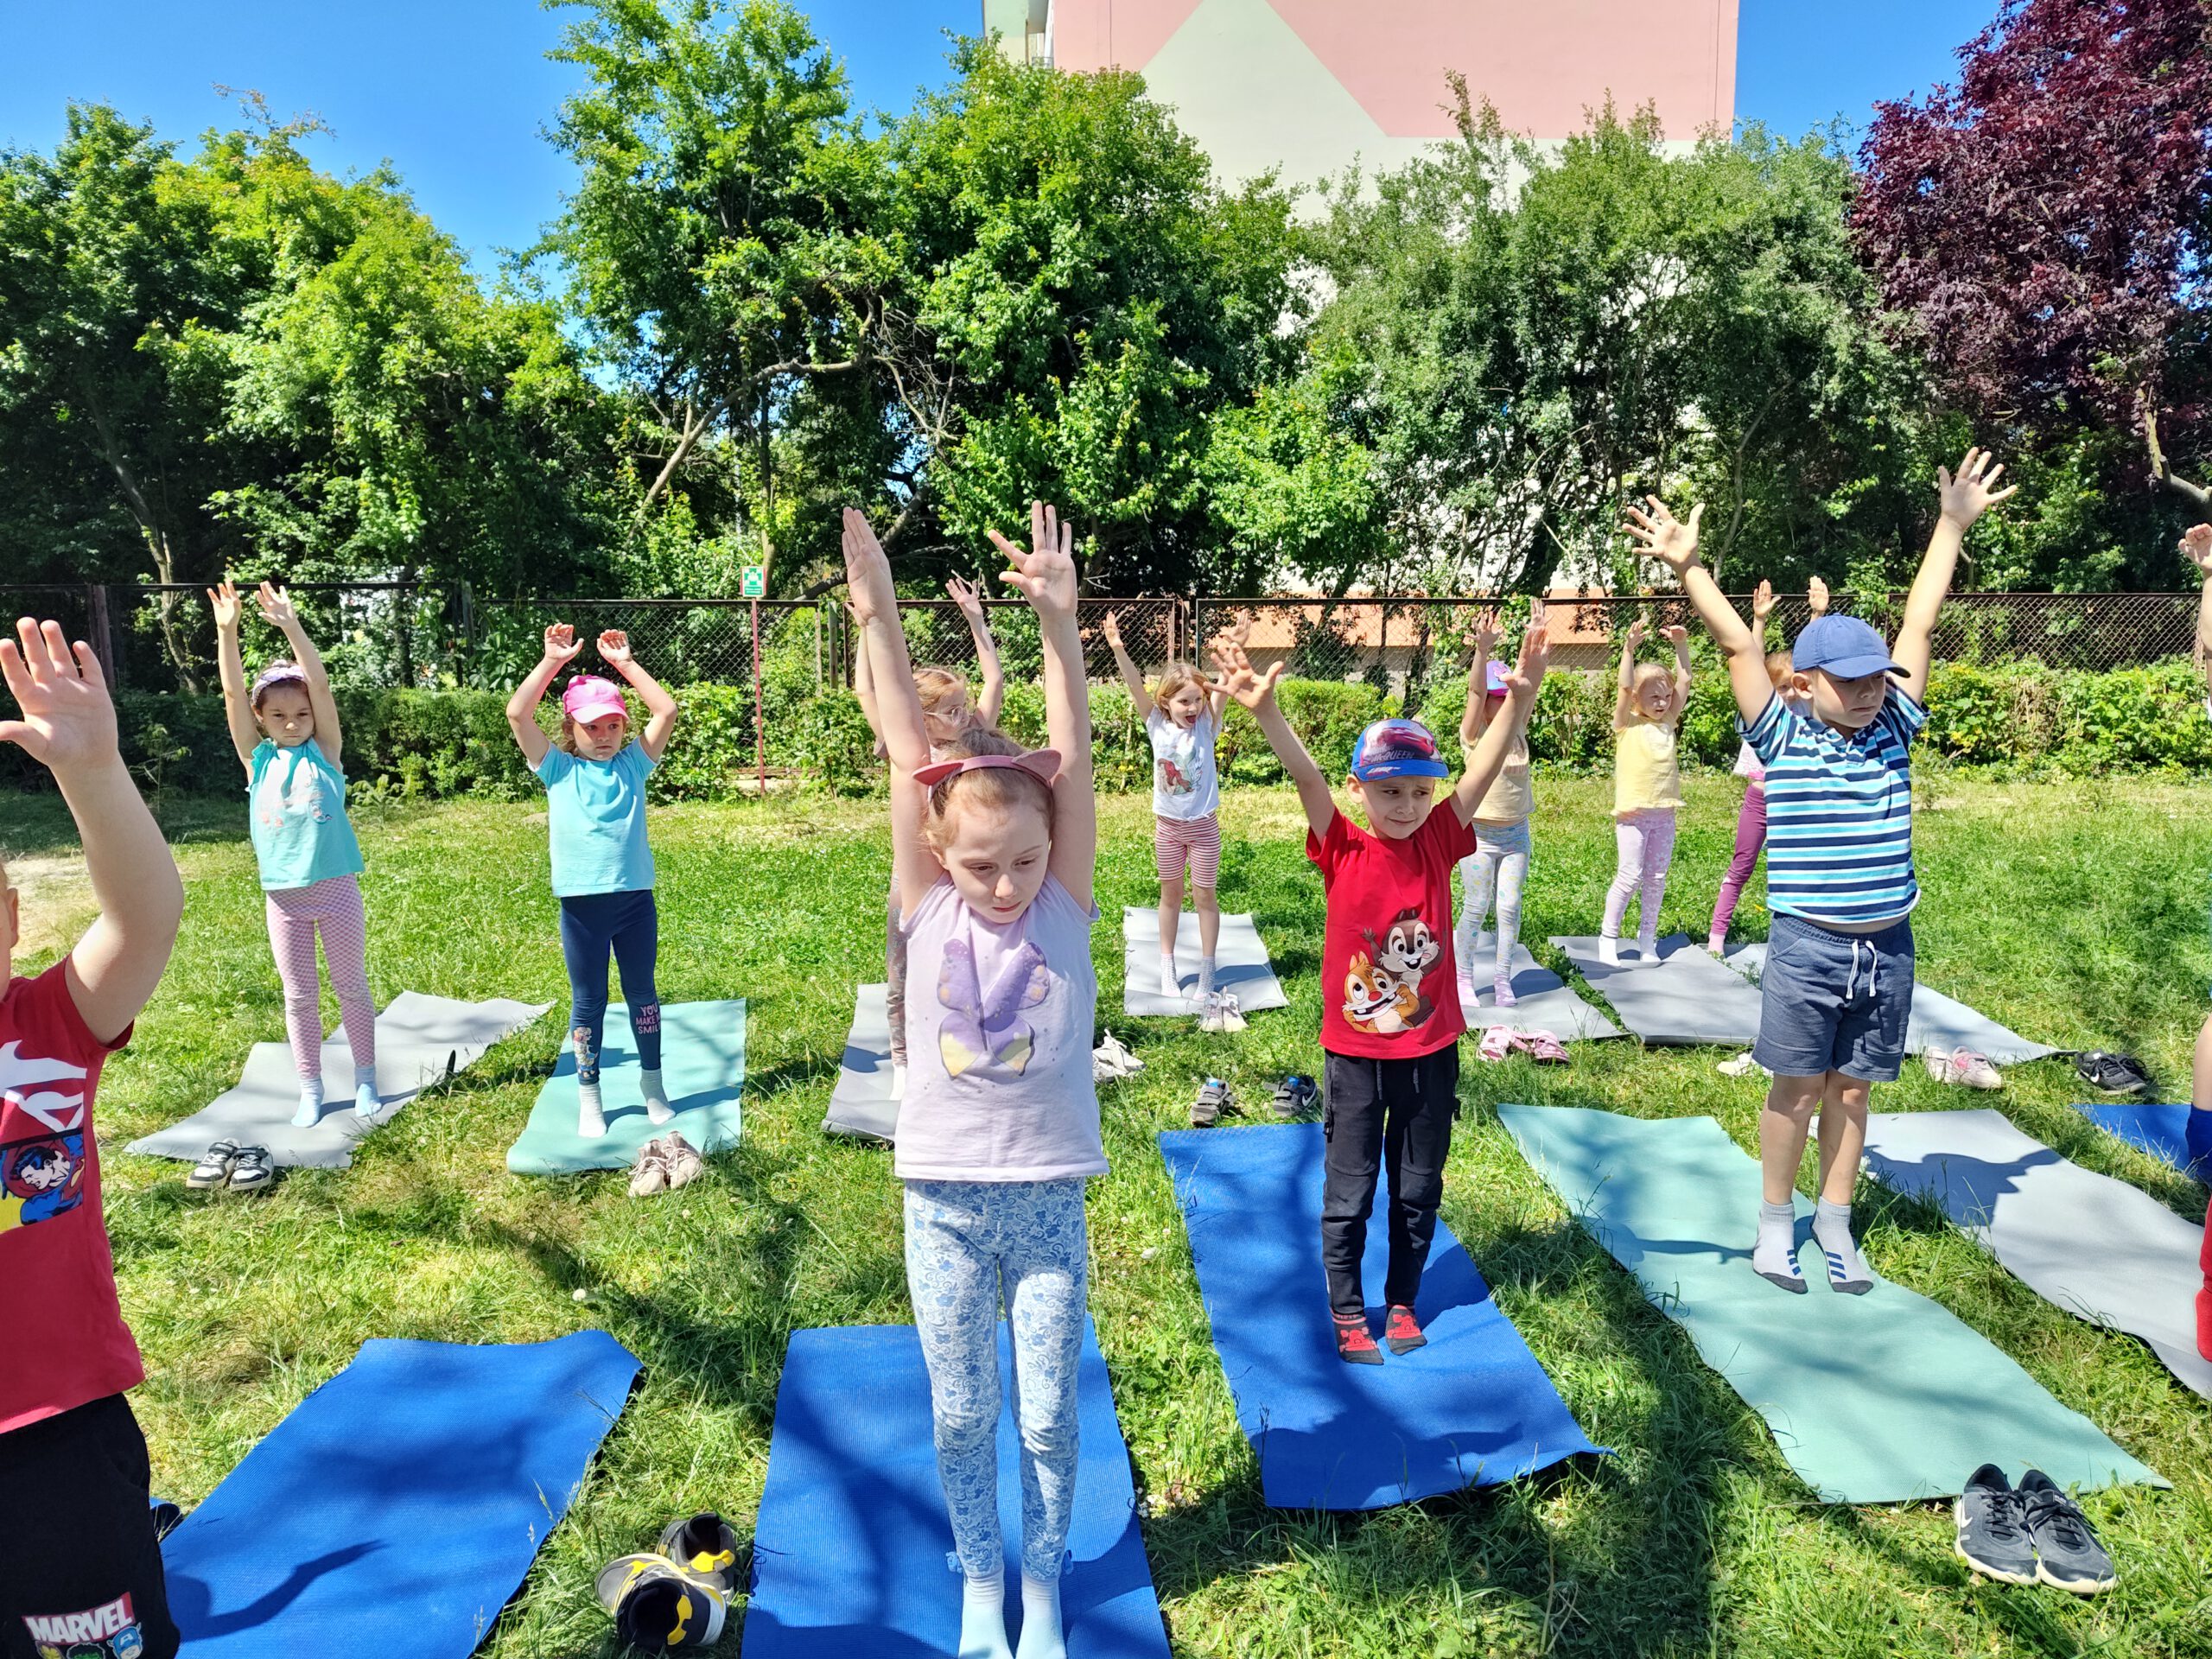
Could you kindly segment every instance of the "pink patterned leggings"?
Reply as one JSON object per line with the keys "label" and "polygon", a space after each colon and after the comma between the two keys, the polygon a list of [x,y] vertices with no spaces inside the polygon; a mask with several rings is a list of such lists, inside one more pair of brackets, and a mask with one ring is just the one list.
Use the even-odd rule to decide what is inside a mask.
{"label": "pink patterned leggings", "polygon": [[375,1064],[375,1010],[365,969],[365,917],[357,877],[345,874],[299,888],[265,892],[266,916],[272,950],[283,988],[288,1035],[298,1075],[304,1080],[321,1079],[322,1038],[315,941],[319,929],[331,983],[340,1007],[343,1027],[357,1070],[372,1070]]}
{"label": "pink patterned leggings", "polygon": [[1669,808],[1632,810],[1616,818],[1617,870],[1608,892],[1602,930],[1605,938],[1618,938],[1627,906],[1631,896],[1640,897],[1640,932],[1647,938],[1655,935],[1675,839],[1676,811]]}

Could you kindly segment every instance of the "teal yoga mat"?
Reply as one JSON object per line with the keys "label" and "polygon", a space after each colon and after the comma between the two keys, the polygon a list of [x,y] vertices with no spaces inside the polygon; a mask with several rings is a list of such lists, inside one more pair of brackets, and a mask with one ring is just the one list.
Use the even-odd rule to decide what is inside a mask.
{"label": "teal yoga mat", "polygon": [[1748,1261],[1760,1197],[1758,1165],[1709,1116],[1649,1122],[1591,1109],[1500,1106],[1500,1118],[1529,1161],[1596,1239],[1637,1278],[1647,1299],[1687,1331],[1700,1353],[1767,1422],[1789,1464],[1823,1501],[1878,1504],[1956,1495],[1979,1464],[2041,1468],[2063,1487],[2168,1484],[2082,1417],[2063,1406],[2010,1358],[1935,1302],[1885,1281],[1861,1297],[1833,1293],[1809,1232],[1809,1205],[1800,1197],[1800,1263],[1811,1288],[1796,1296],[1755,1276]]}
{"label": "teal yoga mat", "polygon": [[506,1155],[509,1170],[521,1174],[560,1174],[598,1168],[627,1168],[646,1141],[676,1131],[703,1154],[735,1145],[741,1136],[741,1095],[745,1074],[747,1004],[738,1000],[663,1005],[663,1077],[676,1118],[665,1126],[649,1122],[639,1089],[639,1069],[625,1004],[610,1005],[601,1055],[601,1094],[607,1133],[588,1140],[575,1132],[578,1096],[573,1049],[564,1052],[554,1073],[542,1087],[522,1135]]}

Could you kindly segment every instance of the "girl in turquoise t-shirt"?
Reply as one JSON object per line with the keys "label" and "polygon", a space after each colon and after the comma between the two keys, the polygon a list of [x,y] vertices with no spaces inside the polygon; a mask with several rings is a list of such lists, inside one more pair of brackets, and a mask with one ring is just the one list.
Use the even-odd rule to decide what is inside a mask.
{"label": "girl in turquoise t-shirt", "polygon": [[354,1067],[355,1112],[370,1118],[381,1107],[376,1077],[375,1009],[365,967],[365,918],[359,880],[365,862],[345,810],[346,779],[340,765],[341,732],[327,675],[285,591],[264,582],[255,595],[264,620],[285,634],[292,657],[271,661],[247,689],[240,646],[241,601],[228,581],[208,592],[218,630],[219,669],[230,732],[247,777],[251,828],[272,949],[283,985],[289,1041],[302,1085],[295,1126],[315,1124],[323,1107],[322,1033],[316,954],[318,933]]}

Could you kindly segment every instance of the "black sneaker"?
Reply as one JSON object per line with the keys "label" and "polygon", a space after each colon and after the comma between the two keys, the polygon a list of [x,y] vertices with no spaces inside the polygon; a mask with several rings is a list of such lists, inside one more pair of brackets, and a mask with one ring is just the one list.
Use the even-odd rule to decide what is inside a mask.
{"label": "black sneaker", "polygon": [[2045,1584],[2079,1594],[2093,1594],[2111,1587],[2116,1580],[2115,1567],[2077,1505],[2042,1471],[2032,1469],[2024,1471],[2018,1495],[2024,1501],[2026,1530],[2037,1554],[2036,1576]]}
{"label": "black sneaker", "polygon": [[1299,1074],[1291,1074],[1284,1078],[1274,1091],[1273,1104],[1276,1116],[1286,1120],[1300,1118],[1310,1109],[1318,1095],[1317,1086],[1313,1078]]}
{"label": "black sneaker", "polygon": [[1230,1109],[1232,1103],[1231,1093],[1227,1084],[1218,1078],[1207,1078],[1197,1091],[1190,1109],[1189,1121],[1193,1128],[1210,1127],[1217,1122],[1223,1112]]}
{"label": "black sneaker", "polygon": [[2081,1078],[2102,1092],[2113,1095],[2139,1094],[2150,1089],[2152,1082],[2144,1065],[2133,1055],[2092,1050],[2075,1056],[2075,1071]]}
{"label": "black sneaker", "polygon": [[2037,1552],[2027,1529],[2024,1494],[2013,1491],[2001,1468],[1985,1463],[1969,1478],[1964,1491],[1955,1500],[1955,1552],[1980,1575],[2013,1584],[2030,1585],[2037,1580]]}
{"label": "black sneaker", "polygon": [[726,1594],[735,1592],[738,1541],[734,1532],[716,1512],[706,1511],[670,1525],[659,1537],[658,1553],[699,1577],[709,1579],[718,1583]]}
{"label": "black sneaker", "polygon": [[696,1576],[662,1555],[640,1554],[620,1557],[600,1570],[594,1586],[601,1605],[613,1615],[617,1635],[624,1642],[647,1653],[680,1652],[713,1647],[721,1634],[728,1611],[725,1597],[715,1580]]}

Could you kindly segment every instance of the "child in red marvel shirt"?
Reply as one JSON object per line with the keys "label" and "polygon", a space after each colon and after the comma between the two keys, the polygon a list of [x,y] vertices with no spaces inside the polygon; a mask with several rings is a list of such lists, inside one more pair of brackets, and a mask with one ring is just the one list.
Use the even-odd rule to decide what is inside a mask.
{"label": "child in red marvel shirt", "polygon": [[132,784],[119,753],[115,715],[99,664],[82,642],[71,650],[57,624],[24,620],[16,641],[0,639],[0,671],[21,717],[0,721],[0,741],[14,742],[50,770],[78,825],[99,916],[65,959],[33,979],[14,976],[20,899],[0,868],[0,1329],[10,1333],[0,1373],[0,1654],[16,1659],[77,1650],[166,1659],[178,1649],[149,1501],[149,1454],[124,1393],[144,1377],[137,1349],[121,1317],[101,1200],[92,1105],[105,1057],[127,1042],[132,1023],[161,979],[175,939],[182,907],[181,883],[164,839]]}
{"label": "child in red marvel shirt", "polygon": [[1325,1170],[1320,1239],[1339,1357],[1351,1363],[1382,1363],[1369,1324],[1359,1270],[1380,1167],[1388,1161],[1389,1242],[1384,1339],[1395,1354],[1425,1344],[1413,1309],[1435,1224],[1457,1097],[1458,1039],[1464,1029],[1452,963],[1451,870],[1475,849],[1471,818],[1523,728],[1548,658],[1541,606],[1524,635],[1518,668],[1505,678],[1511,709],[1491,721],[1458,784],[1437,799],[1446,768],[1427,729],[1411,719],[1383,719],[1365,728],[1355,750],[1347,786],[1371,827],[1363,832],[1342,817],[1322,773],[1286,720],[1274,696],[1281,664],[1260,676],[1233,642],[1214,652],[1224,689],[1251,713],[1296,785],[1309,823],[1308,855],[1321,871],[1327,902],[1323,962]]}

